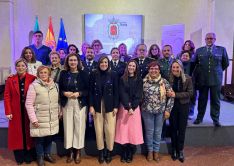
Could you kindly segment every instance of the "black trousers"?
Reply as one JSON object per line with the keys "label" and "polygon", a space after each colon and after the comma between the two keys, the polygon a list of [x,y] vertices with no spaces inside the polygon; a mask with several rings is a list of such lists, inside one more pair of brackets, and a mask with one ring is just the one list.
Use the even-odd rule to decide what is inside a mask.
{"label": "black trousers", "polygon": [[35,160],[36,156],[36,152],[34,147],[33,149],[27,150],[26,149],[20,150],[16,150],[12,151],[14,152],[15,161],[18,163],[28,162],[28,163],[34,160]]}
{"label": "black trousers", "polygon": [[199,87],[199,91],[198,106],[198,112],[197,119],[202,120],[205,114],[207,104],[208,100],[208,94],[210,90],[210,115],[212,119],[214,122],[218,122],[219,121],[220,109],[220,98],[221,86],[219,85],[215,86],[203,86]]}
{"label": "black trousers", "polygon": [[186,130],[187,122],[188,118],[189,108],[190,104],[180,104],[178,100],[175,100],[175,102],[169,119],[170,123],[171,136],[172,148],[173,150],[182,151],[184,147],[185,134]]}

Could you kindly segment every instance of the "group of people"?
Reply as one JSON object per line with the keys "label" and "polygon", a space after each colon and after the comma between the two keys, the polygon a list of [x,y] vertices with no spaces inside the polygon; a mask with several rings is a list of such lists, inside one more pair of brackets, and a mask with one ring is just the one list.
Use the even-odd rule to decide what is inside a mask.
{"label": "group of people", "polygon": [[82,44],[82,56],[77,47],[71,43],[67,50],[61,49],[56,52],[42,45],[43,33],[39,31],[34,33],[34,44],[24,48],[20,58],[15,63],[16,74],[9,76],[6,82],[4,95],[5,113],[9,120],[8,141],[8,148],[13,150],[16,162],[20,165],[24,162],[30,163],[35,157],[39,166],[44,166],[46,161],[56,163],[55,159],[51,156],[52,136],[59,132],[59,119],[63,119],[64,139],[64,146],[68,151],[67,163],[74,162],[78,165],[81,161],[81,151],[85,146],[85,134],[87,126],[86,121],[94,124],[98,153],[98,163],[110,163],[112,159],[112,153],[115,142],[121,145],[121,162],[131,163],[133,159],[133,147],[145,143],[147,150],[146,160],[160,162],[159,154],[162,131],[165,120],[169,118],[172,151],[171,156],[173,160],[185,161],[183,153],[187,120],[193,115],[196,98],[196,91],[199,90],[198,107],[198,114],[194,124],[198,124],[202,122],[206,108],[209,90],[211,95],[211,117],[216,127],[220,127],[219,117],[220,105],[220,89],[222,81],[222,73],[229,65],[227,53],[224,47],[214,45],[216,38],[215,33],[207,33],[205,40],[207,45],[196,50],[191,40],[187,40],[182,47],[182,52],[176,56],[172,56],[172,45],[164,45],[161,52],[157,44],[152,45],[147,54],[147,47],[144,43],[137,46],[133,57],[127,54],[127,46],[123,43],[111,50],[111,58],[100,51],[103,47],[99,40],[94,40],[91,46],[87,43]]}

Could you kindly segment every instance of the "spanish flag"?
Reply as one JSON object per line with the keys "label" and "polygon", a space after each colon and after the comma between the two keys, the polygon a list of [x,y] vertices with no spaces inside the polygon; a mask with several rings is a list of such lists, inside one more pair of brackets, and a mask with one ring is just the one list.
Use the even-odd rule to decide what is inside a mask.
{"label": "spanish flag", "polygon": [[48,30],[46,35],[45,44],[45,45],[49,47],[54,51],[56,50],[56,43],[54,33],[52,23],[52,19],[50,15],[49,20],[49,25]]}

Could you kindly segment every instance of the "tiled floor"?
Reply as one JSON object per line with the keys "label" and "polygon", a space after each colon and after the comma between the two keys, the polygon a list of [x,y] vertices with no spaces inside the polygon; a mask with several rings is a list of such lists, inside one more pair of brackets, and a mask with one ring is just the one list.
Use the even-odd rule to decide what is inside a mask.
{"label": "tiled floor", "polygon": [[[169,155],[161,155],[161,161],[158,163],[154,162],[148,162],[143,155],[138,154],[134,156],[134,161],[130,164],[122,163],[119,161],[120,157],[119,156],[115,156],[113,157],[113,161],[109,164],[103,164],[101,165],[118,166],[122,165],[143,166],[151,166],[155,165],[162,166],[181,166],[179,165],[188,166],[234,166],[234,147],[217,147],[213,148],[209,147],[201,147],[197,148],[191,147],[186,147],[185,150],[186,159],[184,163],[183,164],[178,161],[172,161]],[[5,149],[0,149],[0,165],[3,166],[11,166],[16,165],[14,161],[13,154],[9,151]],[[89,156],[82,156],[82,162],[78,165],[83,166],[96,166],[100,165],[95,157]],[[46,163],[47,166],[52,165],[63,166],[72,166],[76,165],[75,163],[67,164],[66,165],[65,159],[66,161],[66,157],[60,158],[55,156],[57,160],[57,163],[55,164]],[[29,165],[32,166],[37,166],[36,161]]]}

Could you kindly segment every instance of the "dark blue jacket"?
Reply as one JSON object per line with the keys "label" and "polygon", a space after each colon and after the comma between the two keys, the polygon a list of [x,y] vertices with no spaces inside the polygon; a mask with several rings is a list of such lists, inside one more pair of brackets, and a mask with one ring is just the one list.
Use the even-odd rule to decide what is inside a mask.
{"label": "dark blue jacket", "polygon": [[126,65],[126,63],[119,61],[116,67],[114,65],[113,61],[111,61],[111,70],[116,72],[120,78],[124,73]]}
{"label": "dark blue jacket", "polygon": [[154,62],[154,59],[147,57],[146,57],[143,62],[143,64],[140,64],[140,62],[139,58],[137,58],[133,59],[138,63],[139,67],[139,71],[138,72],[140,75],[142,79],[148,74],[148,66],[153,60]]}
{"label": "dark blue jacket", "polygon": [[[85,72],[81,70],[78,74],[77,77],[77,89],[79,90],[75,90],[72,92],[79,92],[80,94],[80,95],[77,99],[77,100],[80,104],[81,108],[85,106],[87,106],[88,102],[88,88],[89,90],[88,83],[88,74]],[[69,81],[71,78],[71,73],[69,71],[63,70],[60,74],[59,86],[60,96],[60,102],[62,107],[64,107],[67,103],[68,99],[67,97],[63,95],[63,91],[64,92],[68,91],[69,87]]]}
{"label": "dark blue jacket", "polygon": [[[89,93],[89,105],[94,107],[95,111],[100,113],[101,111],[101,100],[103,99],[105,106],[105,112],[112,112],[114,108],[119,108],[119,100],[118,81],[118,77],[116,73],[112,71],[108,71],[107,74],[107,78],[103,86],[100,78],[100,74],[98,70],[96,70],[92,72],[90,76]],[[102,90],[102,86],[104,87]]]}

